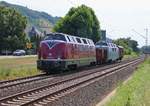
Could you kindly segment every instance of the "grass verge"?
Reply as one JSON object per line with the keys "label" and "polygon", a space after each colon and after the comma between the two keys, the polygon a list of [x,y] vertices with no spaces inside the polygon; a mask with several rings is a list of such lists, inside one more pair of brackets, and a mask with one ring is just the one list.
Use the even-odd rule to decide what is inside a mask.
{"label": "grass verge", "polygon": [[115,95],[113,96],[109,102],[104,105],[107,106],[150,106],[150,58],[148,58],[144,63],[139,66],[137,70],[133,75],[132,79],[130,80],[125,84],[121,84],[117,89],[117,91]]}
{"label": "grass verge", "polygon": [[139,57],[140,54],[138,53],[133,52],[129,55],[124,55],[124,59],[133,58]]}
{"label": "grass verge", "polygon": [[4,80],[13,79],[21,77],[24,77],[38,74],[41,73],[37,70],[36,65],[36,63],[37,57],[26,57],[22,58],[10,58],[0,59],[0,80]]}

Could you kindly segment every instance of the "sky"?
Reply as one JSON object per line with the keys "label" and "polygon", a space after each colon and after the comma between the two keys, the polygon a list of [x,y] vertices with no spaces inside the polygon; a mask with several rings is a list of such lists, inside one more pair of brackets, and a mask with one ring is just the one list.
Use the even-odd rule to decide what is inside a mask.
{"label": "sky", "polygon": [[[4,1],[15,4],[17,4],[28,7],[29,8],[35,10],[47,12],[49,14],[53,16],[59,16],[63,17],[68,12],[71,7],[76,7],[82,5],[80,4],[84,4],[92,8],[97,16],[100,22],[101,29],[105,29],[108,37],[112,39],[123,38],[131,37],[134,40],[138,41],[139,47],[145,45],[145,39],[141,36],[146,36],[146,30],[144,29],[148,28],[149,32],[148,33],[148,38],[150,38],[149,36],[150,34],[150,0],[2,0]],[[150,39],[148,39],[148,43],[150,46]],[[138,32],[139,34],[135,33]]]}

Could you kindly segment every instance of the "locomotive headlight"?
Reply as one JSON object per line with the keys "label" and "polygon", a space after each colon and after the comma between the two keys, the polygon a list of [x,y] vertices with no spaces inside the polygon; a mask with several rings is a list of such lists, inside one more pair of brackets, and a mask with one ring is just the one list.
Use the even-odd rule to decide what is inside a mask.
{"label": "locomotive headlight", "polygon": [[58,56],[57,60],[61,60],[60,56],[59,58]]}
{"label": "locomotive headlight", "polygon": [[52,56],[52,53],[47,54],[50,56]]}
{"label": "locomotive headlight", "polygon": [[57,60],[61,60],[61,55],[62,54],[58,53],[57,58]]}
{"label": "locomotive headlight", "polygon": [[52,53],[48,53],[48,54],[47,58],[50,59],[52,58]]}

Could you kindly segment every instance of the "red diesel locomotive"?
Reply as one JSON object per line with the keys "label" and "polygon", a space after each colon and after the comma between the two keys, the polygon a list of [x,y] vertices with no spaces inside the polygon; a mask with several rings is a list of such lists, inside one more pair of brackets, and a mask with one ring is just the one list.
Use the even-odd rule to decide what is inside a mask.
{"label": "red diesel locomotive", "polygon": [[48,34],[46,38],[42,41],[41,41],[38,54],[37,68],[44,71],[48,73],[53,69],[61,69],[74,68],[87,65],[94,64],[96,63],[96,55],[95,46],[92,40],[85,38],[77,37],[65,34],[59,33],[50,33],[52,34]]}
{"label": "red diesel locomotive", "polygon": [[123,56],[123,49],[121,46],[119,47],[116,45],[112,43],[98,42],[95,46],[93,41],[90,39],[73,36],[61,33],[49,33],[51,34],[47,34],[47,35],[43,41],[41,41],[38,54],[37,68],[47,73],[50,73],[55,70],[52,69],[61,69],[61,70],[79,67],[82,66],[97,64],[100,64],[111,61],[121,60]]}

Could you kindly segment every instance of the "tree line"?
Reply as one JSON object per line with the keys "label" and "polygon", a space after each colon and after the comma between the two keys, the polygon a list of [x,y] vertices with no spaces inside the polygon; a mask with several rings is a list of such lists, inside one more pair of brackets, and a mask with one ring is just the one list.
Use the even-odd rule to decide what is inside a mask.
{"label": "tree line", "polygon": [[[27,48],[26,45],[27,42],[31,42],[33,44],[32,48],[36,49],[36,51],[42,38],[41,37],[40,35],[36,35],[31,37],[32,38],[28,38],[25,33],[25,29],[27,25],[27,18],[23,16],[19,13],[16,10],[5,7],[0,7],[0,51],[5,50],[9,50],[13,51],[17,49],[25,49]],[[67,33],[68,34],[81,37],[89,38],[93,40],[95,42],[99,41],[101,37],[100,32],[101,31],[100,27],[100,23],[91,7],[88,7],[84,5],[81,5],[81,6],[74,8],[76,7],[72,7],[66,15],[59,20],[56,24],[53,29],[53,32]],[[125,49],[125,54],[131,54],[133,50],[133,52],[139,52],[138,45],[137,41],[131,40],[131,38],[121,38],[113,41],[115,43],[124,47]]]}
{"label": "tree line", "polygon": [[123,46],[124,50],[124,54],[127,55],[131,55],[133,53],[139,53],[140,51],[140,49],[138,47],[138,42],[134,40],[133,40],[129,37],[127,38],[120,38],[116,40],[113,41],[114,43],[118,45]]}

